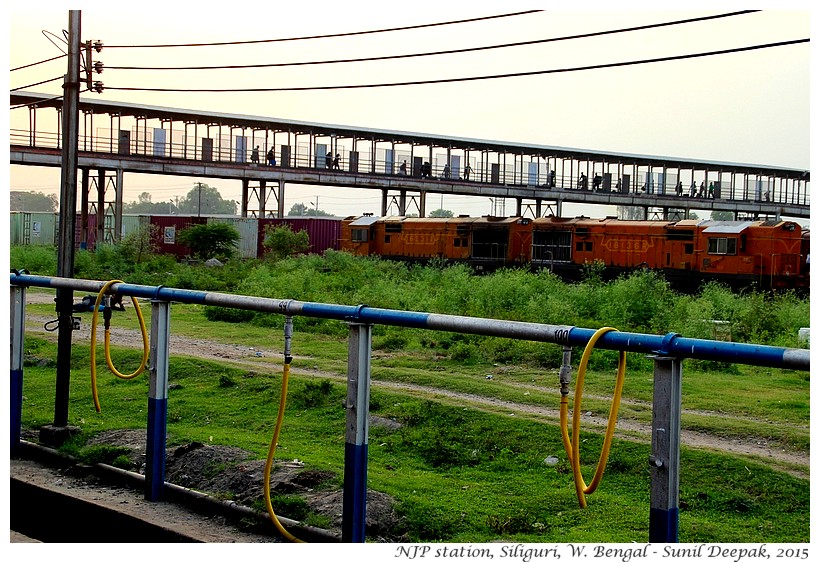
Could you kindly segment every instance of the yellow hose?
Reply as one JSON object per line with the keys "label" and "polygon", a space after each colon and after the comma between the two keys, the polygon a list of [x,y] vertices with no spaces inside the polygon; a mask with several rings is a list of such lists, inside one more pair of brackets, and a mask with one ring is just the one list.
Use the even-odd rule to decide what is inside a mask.
{"label": "yellow hose", "polygon": [[[139,321],[143,340],[143,356],[139,368],[131,374],[121,374],[114,366],[110,356],[110,326],[105,326],[104,343],[105,358],[109,369],[114,375],[122,379],[132,379],[144,371],[149,357],[149,341],[144,319],[136,297],[130,296]],[[96,331],[99,305],[108,289],[116,283],[124,283],[120,280],[111,280],[104,285],[98,294],[93,309],[91,325],[91,373],[92,395],[96,411],[101,412],[97,389],[96,366]]]}
{"label": "yellow hose", "polygon": [[283,369],[282,389],[280,399],[278,414],[273,436],[270,444],[264,472],[264,496],[267,510],[275,527],[285,538],[293,542],[304,543],[303,541],[297,538],[288,532],[280,522],[273,509],[270,496],[270,479],[272,466],[279,435],[283,421],[286,402],[287,389],[289,374],[289,360],[286,359]]}
{"label": "yellow hose", "polygon": [[620,351],[617,377],[603,445],[596,470],[592,482],[588,485],[584,482],[580,466],[580,420],[582,393],[587,363],[597,340],[605,333],[616,329],[609,327],[603,327],[595,332],[585,347],[578,369],[574,399],[571,442],[567,429],[568,409],[568,401],[565,395],[561,397],[560,410],[560,423],[563,443],[568,459],[572,466],[575,483],[576,493],[581,508],[587,507],[585,495],[593,493],[600,482],[604,472],[615,429],[625,375],[626,357],[625,351]]}

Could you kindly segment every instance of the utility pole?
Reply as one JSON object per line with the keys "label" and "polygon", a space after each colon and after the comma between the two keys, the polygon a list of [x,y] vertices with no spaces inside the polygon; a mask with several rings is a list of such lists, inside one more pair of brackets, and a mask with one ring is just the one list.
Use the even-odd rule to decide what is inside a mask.
{"label": "utility pole", "polygon": [[[63,83],[61,189],[59,219],[58,257],[57,272],[58,277],[72,278],[74,266],[75,225],[77,189],[78,143],[79,112],[81,11],[72,9],[69,13],[68,48],[68,71]],[[56,292],[56,309],[58,316],[58,340],[54,425],[41,429],[40,438],[42,442],[60,446],[72,433],[68,426],[68,411],[73,319],[72,315],[73,293],[71,289],[59,288]]]}
{"label": "utility pole", "polygon": [[202,188],[203,184],[201,182],[197,182],[198,190],[198,208],[197,216],[200,217],[201,215],[201,202]]}

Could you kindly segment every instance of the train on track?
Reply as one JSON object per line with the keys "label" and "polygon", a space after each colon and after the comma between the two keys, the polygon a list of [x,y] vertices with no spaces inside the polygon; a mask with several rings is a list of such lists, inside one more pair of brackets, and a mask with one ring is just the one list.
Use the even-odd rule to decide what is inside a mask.
{"label": "train on track", "polygon": [[[307,217],[264,218],[221,216],[140,215],[123,217],[122,236],[150,224],[155,234],[153,245],[157,252],[174,255],[181,260],[188,258],[191,250],[179,242],[176,235],[189,226],[211,222],[228,222],[240,232],[239,255],[244,258],[261,258],[265,250],[263,243],[267,229],[281,225],[308,233],[311,253],[322,254],[329,249],[411,262],[440,261],[469,264],[482,273],[505,267],[546,268],[568,281],[582,280],[589,265],[597,264],[605,280],[643,267],[661,272],[676,290],[695,291],[703,282],[715,280],[733,288],[784,289],[808,290],[809,284],[809,231],[793,221],[724,221],[702,220],[661,221],[630,221],[613,219],[567,218],[485,217],[419,218],[399,216]],[[16,213],[12,213],[11,244],[56,244],[56,213]],[[86,233],[87,242],[77,244],[93,250],[97,231],[93,220]],[[83,241],[79,222],[76,228],[76,241]]]}
{"label": "train on track", "polygon": [[792,221],[723,221],[701,220],[664,221],[628,221],[611,218],[600,219],[578,218],[468,217],[445,218],[372,217],[350,217],[342,221],[340,249],[359,255],[375,255],[398,260],[425,261],[435,258],[471,264],[479,270],[487,271],[508,266],[545,268],[570,281],[581,280],[588,265],[599,264],[605,280],[641,268],[660,271],[674,288],[693,291],[706,281],[717,281],[736,289],[753,286],[762,289],[807,289],[809,285],[809,231]]}

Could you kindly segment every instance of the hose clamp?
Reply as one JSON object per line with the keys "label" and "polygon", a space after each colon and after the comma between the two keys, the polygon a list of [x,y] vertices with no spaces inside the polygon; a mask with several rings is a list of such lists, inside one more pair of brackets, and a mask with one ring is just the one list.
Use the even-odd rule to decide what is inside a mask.
{"label": "hose clamp", "polygon": [[654,351],[655,354],[663,356],[670,356],[670,346],[674,339],[680,336],[680,334],[672,332],[668,332],[662,339],[660,349]]}
{"label": "hose clamp", "polygon": [[367,306],[363,304],[357,305],[353,314],[346,317],[346,320],[352,322],[360,322],[361,311]]}

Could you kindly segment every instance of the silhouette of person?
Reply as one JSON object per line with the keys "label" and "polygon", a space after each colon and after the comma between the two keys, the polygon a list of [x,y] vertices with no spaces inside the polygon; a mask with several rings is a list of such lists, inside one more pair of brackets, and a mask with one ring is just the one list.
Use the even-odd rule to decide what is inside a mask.
{"label": "silhouette of person", "polygon": [[447,179],[451,178],[450,177],[450,166],[449,164],[445,164],[443,171],[442,178]]}
{"label": "silhouette of person", "polygon": [[554,188],[556,187],[555,178],[555,171],[551,169],[549,176],[549,186],[550,188]]}
{"label": "silhouette of person", "polygon": [[405,159],[402,164],[400,166],[400,173],[403,175],[407,175],[407,162]]}
{"label": "silhouette of person", "polygon": [[714,186],[713,182],[710,182],[708,190],[708,197],[710,198],[714,198]]}
{"label": "silhouette of person", "polygon": [[587,186],[587,178],[585,174],[581,172],[578,182],[578,189],[584,190]]}
{"label": "silhouette of person", "polygon": [[695,197],[697,186],[696,188],[696,183],[693,179],[690,189],[690,197]]}
{"label": "silhouette of person", "polygon": [[333,160],[331,154],[326,154],[325,159],[325,165],[327,169],[331,169],[333,165]]}
{"label": "silhouette of person", "polygon": [[682,196],[683,192],[683,188],[682,183],[680,180],[676,186],[676,194],[678,197]]}
{"label": "silhouette of person", "polygon": [[469,180],[469,177],[472,170],[471,165],[470,167],[469,163],[465,166],[464,171],[464,180]]}
{"label": "silhouette of person", "polygon": [[335,158],[333,160],[333,168],[338,170],[339,168],[340,170],[340,154],[336,153]]}
{"label": "silhouette of person", "polygon": [[257,146],[252,150],[251,157],[251,162],[255,164],[259,163],[259,146]]}
{"label": "silhouette of person", "polygon": [[273,147],[271,147],[267,153],[267,161],[269,166],[274,166],[276,165],[275,158],[275,153]]}
{"label": "silhouette of person", "polygon": [[598,191],[600,187],[602,181],[602,177],[596,173],[593,178],[593,190]]}

